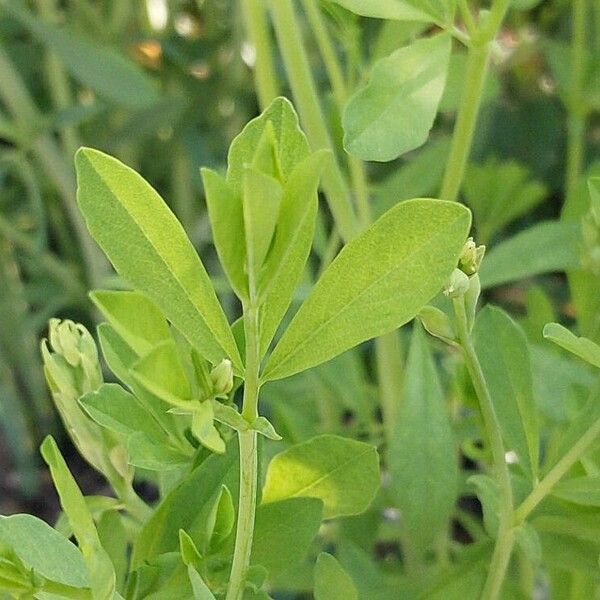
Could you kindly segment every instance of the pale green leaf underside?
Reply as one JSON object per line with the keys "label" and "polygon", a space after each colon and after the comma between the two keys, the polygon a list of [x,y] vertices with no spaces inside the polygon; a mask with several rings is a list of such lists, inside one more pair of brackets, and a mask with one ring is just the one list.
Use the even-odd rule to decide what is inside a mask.
{"label": "pale green leaf underside", "polygon": [[448,23],[453,13],[455,4],[454,0],[332,0],[338,4],[359,15],[375,18],[390,19],[408,21],[417,21],[443,23]]}
{"label": "pale green leaf underside", "polygon": [[82,149],[75,155],[78,178],[78,201],[90,232],[108,256],[117,271],[137,289],[153,300],[166,316],[209,361],[216,363],[226,356],[241,370],[241,360],[230,328],[205,269],[179,222],[157,193],[141,176],[112,157],[92,149]]}
{"label": "pale green leaf underside", "polygon": [[367,509],[379,486],[379,464],[376,448],[365,443],[332,435],[322,435],[292,447],[275,456],[269,464],[262,498],[264,504],[294,497],[305,497],[318,498],[324,502],[324,518],[358,514]]}
{"label": "pale green leaf underside", "polygon": [[578,337],[571,332],[566,328],[557,323],[549,323],[544,327],[543,336],[573,354],[592,365],[596,367],[600,368],[600,346],[592,341],[584,337]]}
{"label": "pale green leaf underside", "polygon": [[504,311],[492,306],[487,306],[480,312],[475,325],[475,345],[490,392],[503,435],[509,450],[515,451],[524,470],[533,481],[537,476],[539,452],[539,428],[534,398],[531,365],[527,340],[523,331]]}
{"label": "pale green leaf underside", "polygon": [[414,317],[439,291],[456,264],[471,224],[470,212],[463,205],[439,200],[418,199],[401,202],[345,247],[328,268],[297,313],[274,350],[265,368],[264,380],[283,378],[321,363],[364,341],[396,329]]}
{"label": "pale green leaf underside", "polygon": [[421,39],[408,46],[399,49],[376,63],[368,84],[350,99],[343,114],[344,144],[346,149],[364,160],[389,161],[425,143],[434,121],[446,82],[451,46],[451,35],[441,34],[433,37]]}
{"label": "pale green leaf underside", "polygon": [[406,531],[414,547],[424,551],[445,528],[454,508],[458,492],[458,466],[454,437],[444,394],[428,343],[421,327],[416,326],[413,333],[404,376],[404,387],[399,392],[401,402],[389,450],[388,466],[391,477],[391,490],[395,501],[403,516]]}
{"label": "pale green leaf underside", "polygon": [[578,221],[550,221],[540,222],[494,246],[487,252],[480,271],[481,284],[484,289],[544,273],[578,268],[581,264],[580,252],[581,226]]}

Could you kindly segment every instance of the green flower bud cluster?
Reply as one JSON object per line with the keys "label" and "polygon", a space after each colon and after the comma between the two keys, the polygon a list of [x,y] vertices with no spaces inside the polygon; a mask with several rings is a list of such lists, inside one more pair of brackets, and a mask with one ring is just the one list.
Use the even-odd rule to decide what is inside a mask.
{"label": "green flower bud cluster", "polygon": [[[473,327],[477,305],[481,291],[481,285],[479,275],[479,271],[485,252],[485,246],[482,245],[478,246],[470,236],[467,240],[459,257],[458,264],[450,276],[445,286],[443,291],[446,296],[453,299],[463,298],[467,315],[469,329]],[[444,339],[444,335],[432,334]]]}
{"label": "green flower bud cluster", "polygon": [[103,378],[96,345],[89,331],[82,325],[69,320],[51,319],[49,323],[49,331],[48,340],[42,340],[41,347],[45,375],[56,407],[73,442],[82,456],[97,470],[106,476],[117,490],[130,482],[133,470],[128,466],[126,451],[121,441],[113,434],[98,425],[85,414],[78,401],[83,395],[96,390],[103,384]]}

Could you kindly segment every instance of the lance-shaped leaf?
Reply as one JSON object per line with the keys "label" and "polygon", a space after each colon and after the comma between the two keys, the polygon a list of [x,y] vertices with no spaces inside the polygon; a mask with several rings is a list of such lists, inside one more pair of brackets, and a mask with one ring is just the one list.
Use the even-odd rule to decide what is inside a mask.
{"label": "lance-shaped leaf", "polygon": [[475,338],[475,346],[489,389],[504,439],[509,449],[515,451],[519,459],[519,464],[530,479],[535,480],[538,470],[539,444],[539,432],[536,409],[533,393],[533,386],[529,350],[524,332],[505,312],[495,307],[487,306],[480,313],[476,321],[474,332]]}
{"label": "lance-shaped leaf", "polygon": [[439,24],[450,23],[453,15],[456,4],[455,0],[332,0],[338,4],[359,15],[375,18],[409,21],[435,22]]}
{"label": "lance-shaped leaf", "polygon": [[346,246],[327,269],[297,313],[274,350],[265,368],[264,380],[280,379],[321,363],[364,341],[396,329],[414,317],[440,290],[456,264],[469,230],[471,219],[469,210],[456,203],[424,199],[405,201],[389,211],[370,227]]}
{"label": "lance-shaped leaf", "polygon": [[435,118],[445,85],[451,48],[451,38],[449,34],[441,34],[433,37],[422,39],[398,50],[374,64],[370,82],[350,99],[343,114],[344,144],[347,150],[364,160],[383,161],[393,160],[402,154],[420,146],[426,141]]}
{"label": "lance-shaped leaf", "polygon": [[256,282],[264,261],[270,248],[278,218],[283,190],[279,182],[273,177],[263,173],[257,169],[248,167],[244,170],[243,183],[243,210],[245,231],[247,270],[252,275],[252,279]]}
{"label": "lance-shaped leaf", "polygon": [[315,567],[315,581],[314,592],[315,600],[358,600],[358,593],[353,581],[336,559],[328,553],[323,552],[318,555]]}
{"label": "lance-shaped leaf", "polygon": [[543,330],[543,336],[581,359],[594,366],[600,368],[600,346],[594,342],[584,337],[578,337],[566,328],[557,323],[547,323]]}
{"label": "lance-shaped leaf", "polygon": [[170,339],[171,335],[165,318],[154,302],[139,292],[131,291],[96,290],[90,293],[90,298],[123,340],[140,356],[146,354],[152,347],[161,342]]}
{"label": "lance-shaped leaf", "polygon": [[[238,136],[232,142],[228,156],[228,162],[227,181],[235,193],[240,193],[243,185],[243,177],[246,166],[251,165],[265,173],[265,144],[269,142],[274,145],[274,159],[279,177],[283,181],[287,180],[297,163],[307,157],[310,152],[308,142],[299,127],[297,115],[291,103],[283,97],[275,99],[267,109],[258,117],[249,122]],[[272,168],[268,167],[266,174],[273,175]],[[270,129],[270,133],[265,137],[266,128]]]}
{"label": "lance-shaped leaf", "polygon": [[94,522],[86,504],[84,497],[68,468],[53,438],[48,436],[44,441],[41,447],[41,453],[51,472],[52,478],[60,498],[61,505],[67,517],[72,530],[78,543],[88,570],[93,600],[99,600],[112,599],[115,595],[116,578],[112,562],[101,544]]}
{"label": "lance-shaped leaf", "polygon": [[92,149],[80,149],[75,157],[78,179],[78,201],[90,232],[105,252],[119,273],[135,287],[153,300],[166,316],[209,361],[216,363],[225,357],[230,358],[237,369],[241,369],[241,359],[230,328],[205,269],[179,222],[157,193],[141,176],[112,157]]}
{"label": "lance-shaped leaf", "polygon": [[318,206],[317,190],[322,172],[330,159],[329,151],[322,150],[313,153],[296,166],[286,184],[281,202],[280,215],[272,248],[261,275],[261,288],[260,292],[264,299],[260,325],[261,335],[261,355],[266,351],[275,333],[291,302],[295,288],[302,274],[311,249]]}
{"label": "lance-shaped leaf", "polygon": [[207,207],[212,229],[214,242],[222,267],[234,291],[239,298],[246,298],[248,293],[245,266],[245,238],[242,201],[239,196],[228,183],[224,177],[209,169],[203,167],[201,171],[204,187]]}
{"label": "lance-shaped leaf", "polygon": [[443,531],[452,513],[458,494],[458,456],[447,407],[437,371],[426,339],[421,327],[414,327],[401,396],[402,400],[388,454],[388,461],[393,497],[401,511],[405,529],[411,540],[411,545],[424,553],[439,533]]}

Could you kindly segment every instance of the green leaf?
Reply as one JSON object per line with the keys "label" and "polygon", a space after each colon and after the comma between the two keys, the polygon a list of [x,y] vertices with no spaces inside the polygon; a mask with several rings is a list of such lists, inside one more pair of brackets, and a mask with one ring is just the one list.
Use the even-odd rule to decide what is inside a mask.
{"label": "green leaf", "polygon": [[151,471],[156,471],[161,472],[179,469],[190,464],[192,447],[190,445],[190,454],[185,454],[179,449],[173,447],[162,439],[157,439],[149,437],[144,433],[140,431],[130,435],[127,441],[127,446],[128,462],[133,466]]}
{"label": "green leaf", "polygon": [[581,263],[580,255],[581,228],[579,223],[574,221],[547,221],[538,223],[491,248],[486,254],[480,270],[481,286],[485,289],[547,272],[563,271],[567,269],[579,268]]}
{"label": "green leaf", "polygon": [[373,205],[373,211],[377,218],[401,201],[413,198],[434,196],[441,186],[446,162],[450,151],[451,141],[449,135],[440,138],[431,140],[419,150],[407,156],[406,162],[396,169],[378,185],[374,192]]}
{"label": "green leaf", "polygon": [[468,484],[474,487],[478,498],[482,506],[483,518],[485,529],[490,537],[495,538],[497,535],[499,524],[500,506],[499,501],[500,493],[497,482],[488,475],[478,474],[468,478]]}
{"label": "green leaf", "polygon": [[286,570],[300,562],[308,552],[311,543],[318,531],[321,524],[323,504],[316,498],[288,498],[280,501],[261,505],[257,508],[251,559],[251,563],[255,565],[261,565],[271,572]]}
{"label": "green leaf", "polygon": [[85,148],[79,150],[76,156],[76,166],[78,177],[78,202],[90,232],[105,252],[119,273],[141,292],[153,300],[166,316],[208,360],[216,364],[223,358],[230,358],[237,369],[241,369],[241,359],[230,328],[204,267],[179,222],[157,193],[141,176],[115,159],[96,150]]}
{"label": "green leaf", "polygon": [[306,158],[310,153],[308,142],[299,127],[297,115],[291,103],[286,98],[280,97],[275,99],[267,109],[258,117],[249,122],[231,144],[228,156],[227,182],[237,195],[242,192],[244,171],[247,165],[253,165],[263,171],[261,167],[264,163],[256,160],[264,146],[260,142],[265,140],[264,133],[267,127],[272,128],[272,133],[269,137],[271,142],[275,144],[274,159],[279,177],[284,183],[288,179],[296,164]]}
{"label": "green leaf", "polygon": [[540,566],[542,559],[542,551],[541,542],[538,533],[532,525],[528,523],[524,523],[515,529],[515,540],[517,545],[534,566]]}
{"label": "green leaf", "polygon": [[144,433],[150,438],[160,439],[165,437],[165,433],[160,425],[149,412],[142,407],[136,397],[125,390],[118,384],[103,384],[98,390],[84,395],[79,401],[86,413],[98,424],[112,431],[128,436],[138,431]]}
{"label": "green leaf", "polygon": [[274,350],[265,368],[263,379],[268,380],[283,378],[321,363],[366,340],[396,329],[414,317],[439,291],[455,266],[465,241],[470,225],[470,213],[466,208],[456,203],[435,200],[417,199],[401,203],[389,211],[342,250],[324,273],[297,313]]}
{"label": "green leaf", "polygon": [[130,385],[132,378],[129,372],[130,368],[139,358],[127,343],[117,333],[113,327],[107,323],[100,323],[97,328],[99,342],[105,362],[114,375],[125,384]]}
{"label": "green leaf", "polygon": [[7,516],[0,516],[0,545],[10,549],[28,570],[32,570],[37,574],[54,582],[78,588],[84,588],[89,587],[88,575],[83,557],[79,549],[64,536],[40,519],[32,515],[22,514]]}
{"label": "green leaf", "polygon": [[58,56],[63,66],[83,85],[91,88],[107,99],[133,109],[144,109],[160,100],[158,91],[153,81],[132,61],[126,58],[112,47],[99,45],[80,35],[63,28],[55,27],[34,17],[31,13],[18,7],[17,3],[6,0],[2,0],[0,4],[15,18],[21,22],[38,40]]}
{"label": "green leaf", "polygon": [[549,323],[544,326],[543,334],[544,338],[548,339],[555,343],[566,350],[582,359],[593,366],[600,368],[600,346],[585,337],[578,337],[561,325],[557,323]]}
{"label": "green leaf", "polygon": [[266,261],[261,279],[260,293],[263,298],[263,305],[260,316],[261,356],[266,351],[275,334],[276,330],[290,305],[294,291],[303,273],[310,251],[313,239],[318,205],[317,189],[321,175],[330,160],[330,152],[322,150],[310,155],[297,165],[291,173],[284,189],[281,201],[280,214],[272,249]]}
{"label": "green leaf", "polygon": [[254,430],[271,440],[278,441],[283,438],[278,434],[273,425],[267,418],[263,416],[258,416],[250,425],[250,429]]}
{"label": "green leaf", "polygon": [[560,498],[580,505],[600,507],[600,475],[591,475],[593,476],[577,477],[561,481],[552,490],[552,494]]}
{"label": "green leaf", "polygon": [[532,375],[529,352],[526,338],[522,330],[503,310],[487,305],[479,314],[475,324],[474,334],[476,351],[480,361],[507,448],[516,452],[521,467],[532,481],[537,479],[539,453],[539,429],[533,391]]}
{"label": "green leaf", "polygon": [[154,302],[142,294],[132,291],[119,291],[97,290],[90,293],[90,297],[96,306],[103,314],[110,324],[119,335],[135,352],[139,356],[146,354],[152,347],[171,338],[169,328],[165,318]]}
{"label": "green leaf", "polygon": [[261,269],[271,245],[279,214],[283,190],[278,180],[254,168],[249,167],[244,170],[243,181],[243,208],[247,262],[247,270],[252,279],[256,283]]}
{"label": "green leaf", "polygon": [[205,401],[197,404],[193,412],[191,429],[193,434],[200,443],[211,451],[221,454],[225,452],[226,447],[224,442],[214,424],[214,419],[213,404],[209,401]]}
{"label": "green leaf", "polygon": [[375,18],[412,21],[435,22],[439,24],[450,23],[454,14],[455,0],[333,0],[334,2],[355,13],[364,16]]}
{"label": "green leaf", "polygon": [[530,211],[544,199],[548,192],[543,184],[530,178],[529,169],[512,160],[500,162],[497,158],[493,158],[480,165],[473,164],[468,167],[465,177],[463,188],[466,203],[473,211],[474,223],[477,228],[477,239],[479,243],[487,244],[493,235],[509,223]]}
{"label": "green leaf", "polygon": [[248,294],[245,264],[245,238],[243,214],[243,207],[240,198],[229,185],[226,179],[214,171],[203,167],[201,171],[205,192],[206,202],[212,230],[214,243],[223,269],[234,291],[239,298],[247,298]]}
{"label": "green leaf", "polygon": [[188,567],[188,575],[192,588],[194,596],[194,600],[216,600],[215,596],[213,595],[211,591],[195,568],[190,564]]}
{"label": "green leaf", "polygon": [[228,488],[224,485],[221,490],[216,507],[214,523],[210,539],[209,546],[212,551],[221,547],[224,541],[228,539],[234,527],[236,515],[232,495]]}
{"label": "green leaf", "polygon": [[353,581],[333,556],[327,553],[321,552],[317,558],[315,569],[315,581],[314,592],[315,600],[358,600],[358,593]]}
{"label": "green leaf", "polygon": [[95,525],[87,507],[82,493],[70,472],[53,438],[48,435],[42,444],[41,449],[42,456],[50,469],[51,475],[60,498],[61,505],[68,519],[85,561],[88,571],[92,593],[94,600],[101,600],[112,599],[116,592],[115,588],[116,582],[114,568],[108,555],[101,545]]}
{"label": "green leaf", "polygon": [[402,521],[414,547],[424,551],[431,545],[438,534],[444,530],[453,511],[458,493],[458,456],[445,398],[427,341],[421,328],[417,326],[414,330],[404,377],[404,386],[400,396],[402,400],[396,420],[396,425],[387,455],[393,497],[402,515]]}
{"label": "green leaf", "polygon": [[236,467],[238,450],[236,444],[230,443],[227,452],[223,455],[212,454],[195,469],[162,500],[151,517],[142,528],[134,543],[132,558],[132,568],[135,569],[145,562],[149,561],[164,553],[177,550],[179,546],[179,530],[183,529],[195,540],[197,531],[202,530],[205,524],[198,522],[198,516],[206,504],[213,501],[215,494],[219,493],[226,478],[232,469]]}
{"label": "green leaf", "polygon": [[191,399],[191,389],[185,371],[178,354],[174,340],[169,340],[158,345],[133,365],[131,372],[133,376],[139,383],[153,394],[165,401],[174,403]]}
{"label": "green leaf", "polygon": [[445,85],[451,48],[451,35],[441,34],[430,38],[424,38],[394,52],[374,65],[370,82],[350,99],[343,114],[344,144],[347,151],[365,160],[389,161],[424,144],[427,139],[435,118]]}
{"label": "green leaf", "polygon": [[321,435],[303,443],[291,447],[275,456],[269,464],[262,499],[265,504],[293,497],[309,497],[322,499],[324,506],[324,518],[358,514],[366,510],[373,499],[379,486],[379,463],[376,448],[365,443],[332,435]]}

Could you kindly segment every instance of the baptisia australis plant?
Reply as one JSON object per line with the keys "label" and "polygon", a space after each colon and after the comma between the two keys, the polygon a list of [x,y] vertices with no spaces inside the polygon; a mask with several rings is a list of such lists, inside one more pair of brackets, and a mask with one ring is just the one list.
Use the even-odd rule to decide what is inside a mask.
{"label": "baptisia australis plant", "polygon": [[[313,556],[315,596],[327,599],[327,589],[345,590],[348,598],[358,597],[354,584],[332,555],[318,552],[327,542],[313,542],[323,521],[364,512],[373,499],[380,482],[378,454],[374,445],[335,435],[319,435],[295,445],[285,445],[271,460],[263,453],[261,439],[281,440],[271,423],[258,409],[262,386],[316,366],[367,340],[398,328],[416,316],[441,289],[458,263],[470,278],[480,259],[479,250],[465,241],[471,224],[470,211],[457,203],[419,198],[400,203],[350,241],[327,267],[291,320],[284,319],[307,265],[314,234],[320,176],[330,159],[326,151],[311,152],[291,104],[279,97],[231,143],[226,174],[202,170],[215,246],[224,272],[242,307],[242,316],[230,324],[201,261],[176,218],[155,191],[136,172],[98,150],[82,149],[77,153],[78,202],[89,230],[131,290],[91,292],[91,299],[105,318],[96,331],[106,364],[120,383],[104,383],[93,338],[84,328],[69,321],[51,320],[49,341],[42,344],[46,375],[57,407],[79,452],[111,485],[116,497],[82,495],[52,437],[45,440],[41,451],[50,468],[64,513],[54,529],[33,516],[19,515],[0,519],[0,585],[12,597],[104,599],[125,598],[266,599],[277,586],[277,574]],[[135,478],[156,483],[161,498],[153,507],[138,496],[132,484]]]}

